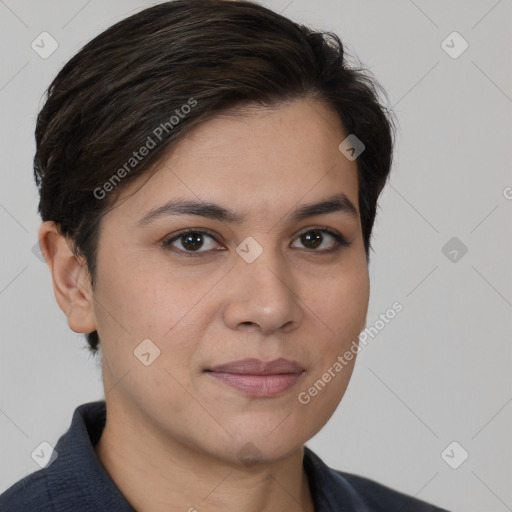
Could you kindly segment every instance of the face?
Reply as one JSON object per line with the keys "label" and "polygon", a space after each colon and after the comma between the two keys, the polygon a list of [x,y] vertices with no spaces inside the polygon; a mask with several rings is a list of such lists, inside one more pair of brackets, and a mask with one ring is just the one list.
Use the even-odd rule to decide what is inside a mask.
{"label": "face", "polygon": [[[139,412],[147,428],[173,443],[177,442],[217,458],[238,460],[249,450],[262,459],[277,459],[295,450],[316,433],[330,418],[346,390],[355,359],[334,370],[335,364],[352,345],[365,324],[369,295],[369,281],[358,208],[357,162],[348,160],[337,148],[347,135],[335,113],[318,102],[299,100],[274,110],[252,109],[242,115],[218,117],[199,126],[173,150],[149,180],[144,176],[125,189],[114,207],[102,219],[98,246],[96,288],[91,306],[102,347],[104,377],[108,402],[115,399],[115,407]],[[184,207],[176,208],[176,200],[215,204],[216,208]],[[330,201],[322,208],[305,210],[305,206]],[[265,366],[278,358],[284,361]]]}

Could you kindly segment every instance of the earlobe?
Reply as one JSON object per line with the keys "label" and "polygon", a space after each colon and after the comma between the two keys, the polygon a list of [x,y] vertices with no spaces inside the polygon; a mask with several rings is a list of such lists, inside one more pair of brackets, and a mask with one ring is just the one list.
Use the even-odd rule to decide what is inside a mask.
{"label": "earlobe", "polygon": [[41,249],[51,274],[55,296],[60,309],[67,315],[69,327],[76,333],[88,333],[96,330],[96,321],[94,313],[94,304],[91,285],[85,261],[76,257],[71,249],[72,243],[70,239],[63,236],[58,226],[52,221],[45,221],[40,226],[38,236]]}

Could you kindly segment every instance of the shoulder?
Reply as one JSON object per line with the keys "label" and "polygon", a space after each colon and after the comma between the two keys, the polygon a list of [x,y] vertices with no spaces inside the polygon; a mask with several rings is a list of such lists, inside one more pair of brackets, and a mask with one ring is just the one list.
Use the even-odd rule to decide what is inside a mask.
{"label": "shoulder", "polygon": [[61,436],[52,452],[46,453],[48,460],[45,466],[25,476],[16,482],[0,495],[0,512],[66,512],[70,510],[93,510],[89,507],[81,508],[77,504],[88,504],[95,489],[90,482],[101,469],[95,457],[90,436],[97,435],[103,425],[104,407],[104,402],[99,401],[80,405],[75,410],[70,428]]}
{"label": "shoulder", "polygon": [[49,491],[49,487],[44,470],[40,469],[24,477],[15,483],[0,495],[0,510],[3,512],[25,512],[37,510],[39,512],[55,512],[52,498]]}
{"label": "shoulder", "polygon": [[105,400],[81,404],[75,409],[70,427],[59,439],[48,458],[48,462],[43,468],[25,476],[0,495],[0,512],[91,512],[104,509],[109,512],[135,512],[103,467],[95,452],[95,446],[105,425],[106,409]]}
{"label": "shoulder", "polygon": [[415,497],[407,495],[370,479],[362,476],[330,468],[312,450],[304,446],[304,468],[308,477],[315,504],[318,510],[342,510],[362,512],[448,512],[446,510],[427,503]]}
{"label": "shoulder", "polygon": [[448,512],[446,510],[427,503],[412,496],[407,495],[370,479],[354,474],[336,470],[332,470],[346,481],[355,491],[371,512],[396,512],[400,510],[410,512]]}

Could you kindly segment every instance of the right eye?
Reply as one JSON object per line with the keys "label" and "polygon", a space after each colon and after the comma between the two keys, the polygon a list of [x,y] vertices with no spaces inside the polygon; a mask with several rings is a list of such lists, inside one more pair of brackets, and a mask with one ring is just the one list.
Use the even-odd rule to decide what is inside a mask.
{"label": "right eye", "polygon": [[[204,238],[209,238],[217,243],[215,236],[208,231],[203,229],[187,229],[171,235],[162,242],[162,244],[166,250],[170,250],[188,256],[194,256],[214,250],[211,247],[201,251],[200,249],[204,246]],[[181,248],[174,245],[177,241],[181,247]]]}

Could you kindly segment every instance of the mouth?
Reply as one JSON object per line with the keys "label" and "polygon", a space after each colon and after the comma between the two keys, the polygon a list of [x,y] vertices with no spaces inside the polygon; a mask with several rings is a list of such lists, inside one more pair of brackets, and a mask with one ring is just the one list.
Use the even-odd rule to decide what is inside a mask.
{"label": "mouth", "polygon": [[246,395],[254,397],[272,397],[280,394],[294,386],[297,382],[305,373],[305,369],[296,362],[280,358],[275,360],[267,362],[257,359],[247,359],[235,361],[215,366],[206,370],[207,374],[216,380],[240,391]]}

